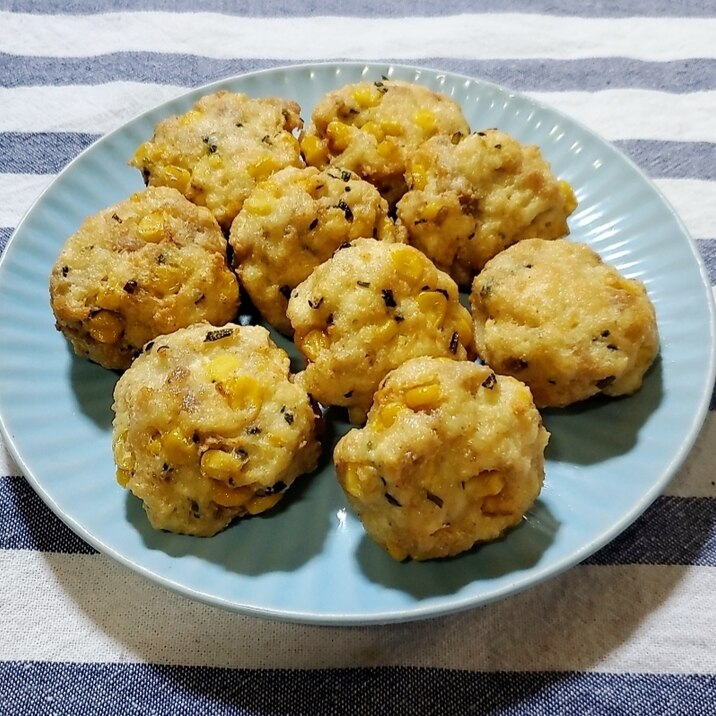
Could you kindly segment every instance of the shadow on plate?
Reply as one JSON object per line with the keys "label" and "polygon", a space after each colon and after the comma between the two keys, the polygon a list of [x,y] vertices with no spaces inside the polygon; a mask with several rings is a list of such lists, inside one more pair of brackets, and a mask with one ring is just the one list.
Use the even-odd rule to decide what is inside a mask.
{"label": "shadow on plate", "polygon": [[410,561],[398,564],[365,534],[359,545],[357,553],[357,560],[366,577],[385,587],[402,591],[417,599],[423,599],[457,593],[461,588],[481,580],[497,580],[535,566],[553,542],[559,529],[559,523],[545,504],[539,499],[523,522],[500,539],[474,547],[470,550],[454,557],[420,562]]}
{"label": "shadow on plate", "polygon": [[104,430],[111,429],[113,414],[112,408],[114,387],[119,377],[119,373],[104,368],[99,365],[88,360],[77,357],[68,345],[67,349],[72,355],[70,361],[70,382],[79,407],[83,414],[90,418],[98,427]]}
{"label": "shadow on plate", "polygon": [[658,356],[647,374],[640,390],[633,395],[615,398],[598,396],[562,409],[551,408],[541,411],[545,425],[552,435],[546,451],[548,460],[584,465],[593,464],[628,452],[636,445],[640,431],[660,404],[663,397],[663,369],[661,360]]}
{"label": "shadow on plate", "polygon": [[193,557],[223,566],[228,571],[253,576],[274,572],[291,572],[299,569],[322,551],[333,517],[343,504],[342,494],[333,474],[329,448],[336,440],[331,423],[326,428],[324,450],[317,468],[313,473],[299,477],[276,507],[261,515],[236,520],[225,530],[214,537],[204,538],[173,534],[153,529],[146,516],[140,500],[128,493],[126,500],[126,518],[140,534],[145,547],[151,550],[159,550],[172,557]]}

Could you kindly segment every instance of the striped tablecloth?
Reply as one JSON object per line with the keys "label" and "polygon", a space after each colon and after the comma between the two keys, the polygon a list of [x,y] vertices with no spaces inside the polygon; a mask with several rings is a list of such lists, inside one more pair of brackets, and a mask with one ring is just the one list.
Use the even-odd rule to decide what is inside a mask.
{"label": "striped tablecloth", "polygon": [[[267,714],[716,714],[716,417],[712,408],[692,453],[662,496],[602,555],[526,592],[481,608],[422,622],[347,628],[294,625],[238,615],[179,597],[123,568],[75,538],[34,494],[0,442],[0,714],[23,714]],[[716,282],[716,4],[707,0],[568,1],[558,0],[349,2],[189,0],[119,0],[109,3],[75,0],[0,0],[0,251],[5,246],[26,209],[68,161],[97,138],[142,111],[195,86],[233,74],[290,63],[347,59],[391,61],[450,70],[498,82],[565,111],[608,139],[648,173],[683,218]]]}

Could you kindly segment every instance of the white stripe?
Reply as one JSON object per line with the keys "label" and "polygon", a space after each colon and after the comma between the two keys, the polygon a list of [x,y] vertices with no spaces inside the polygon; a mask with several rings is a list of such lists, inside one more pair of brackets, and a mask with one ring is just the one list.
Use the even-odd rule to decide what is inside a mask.
{"label": "white stripe", "polygon": [[716,112],[716,91],[678,94],[638,89],[619,89],[594,92],[544,92],[526,93],[531,97],[559,110],[589,127],[609,140],[630,139],[649,139],[687,141],[716,141],[716,123],[712,120]]}
{"label": "white stripe", "polygon": [[712,181],[689,179],[657,179],[653,182],[663,194],[685,224],[692,237],[709,238],[716,238],[716,182]]}
{"label": "white stripe", "polygon": [[53,56],[87,56],[118,51],[190,52],[210,57],[233,58],[238,47],[244,57],[296,60],[351,58],[362,59],[385,57],[387,48],[391,57],[410,59],[439,56],[473,58],[534,58],[633,57],[646,60],[666,60],[694,57],[716,57],[716,18],[638,18],[577,18],[563,16],[513,13],[475,14],[414,18],[341,18],[325,16],[282,18],[228,16],[210,13],[175,14],[158,12],[112,13],[75,16],[1,12],[0,21],[4,28],[4,52],[20,55]]}
{"label": "white stripe", "polygon": [[674,478],[665,489],[664,494],[681,497],[715,497],[713,467],[716,463],[716,411],[710,411],[707,415],[702,429],[691,452],[682,467]]}
{"label": "white stripe", "polygon": [[15,227],[32,203],[53,179],[55,175],[13,174],[0,174],[0,226],[7,227]]}
{"label": "white stripe", "polygon": [[[82,132],[103,134],[116,128],[142,112],[175,97],[189,89],[169,85],[147,84],[136,82],[118,82],[99,85],[40,86],[34,87],[0,88],[0,132]],[[36,111],[39,106],[43,111]]]}
{"label": "white stripe", "polygon": [[244,668],[306,668],[405,665],[468,669],[480,671],[517,670],[567,670],[662,673],[713,673],[716,669],[716,655],[710,636],[716,632],[716,614],[710,607],[716,584],[716,569],[638,566],[582,566],[519,595],[478,610],[419,623],[349,629],[309,627],[252,619],[184,599],[148,582],[101,556],[44,554],[28,551],[7,551],[0,554],[2,659],[84,662],[147,662]]}
{"label": "white stripe", "polygon": [[0,476],[14,475],[18,475],[22,474],[16,463],[8,451],[1,436],[0,437]]}
{"label": "white stripe", "polygon": [[[716,123],[711,120],[716,112],[716,91],[678,94],[631,89],[590,92],[572,92],[528,93],[531,97],[575,118],[610,140],[636,138],[687,141],[716,141]],[[0,131],[40,132],[45,131],[70,131],[96,133],[106,133],[144,111],[187,91],[188,87],[132,82],[114,82],[100,85],[83,85],[0,88]]]}

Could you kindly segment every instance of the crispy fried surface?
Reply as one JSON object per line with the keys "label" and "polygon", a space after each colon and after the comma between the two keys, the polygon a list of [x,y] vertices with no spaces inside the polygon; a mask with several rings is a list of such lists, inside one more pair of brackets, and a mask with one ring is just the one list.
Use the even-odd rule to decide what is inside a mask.
{"label": "crispy fried surface", "polygon": [[471,324],[468,311],[460,304],[457,287],[450,277],[440,271],[422,254],[410,246],[367,239],[357,239],[314,270],[310,276],[295,289],[290,299],[287,314],[294,331],[294,341],[308,361],[300,380],[315,398],[324,404],[346,406],[355,420],[363,419],[370,405],[374,391],[386,373],[410,358],[423,355],[444,356],[458,360],[466,359],[473,354]]}
{"label": "crispy fried surface", "polygon": [[478,353],[495,371],[513,375],[529,385],[539,407],[564,406],[599,393],[614,396],[632,393],[640,387],[644,375],[657,354],[659,341],[654,309],[642,283],[622,276],[615,268],[607,264],[588,246],[564,240],[552,241],[533,239],[514,245],[490,261],[474,281],[471,297]]}
{"label": "crispy fried surface", "polygon": [[67,240],[56,261],[50,277],[51,303],[58,327],[71,342],[76,352],[112,369],[125,369],[142,346],[157,335],[204,320],[220,325],[233,319],[239,306],[238,281],[227,263],[225,239],[210,212],[189,202],[176,189],[151,187],[87,219],[76,233]]}
{"label": "crispy fried surface", "polygon": [[450,556],[468,549],[476,543],[499,537],[505,530],[519,523],[540,492],[544,471],[544,450],[549,438],[527,388],[512,377],[496,376],[488,367],[469,362],[434,358],[415,358],[388,374],[377,393],[365,427],[348,432],[336,445],[334,455],[338,479],[369,535],[398,561],[408,557],[419,560]]}
{"label": "crispy fried surface", "polygon": [[232,324],[217,328],[205,322],[156,339],[118,380],[114,395],[113,447],[118,481],[143,501],[149,519],[154,528],[207,537],[225,528],[234,518],[266,511],[280,499],[296,477],[314,469],[321,449],[316,435],[319,422],[306,392],[289,377],[289,356],[272,342],[266,329],[255,326],[240,327]]}
{"label": "crispy fried surface", "polygon": [[304,169],[287,168],[278,172],[253,190],[232,225],[230,242],[234,250],[234,262],[242,284],[265,319],[283,333],[290,334],[291,327],[285,313],[291,291],[308,276],[315,267],[329,258],[342,243],[361,237],[371,237],[386,241],[404,241],[404,231],[398,230],[388,215],[388,205],[375,188],[348,170],[335,168],[320,171],[312,166]]}

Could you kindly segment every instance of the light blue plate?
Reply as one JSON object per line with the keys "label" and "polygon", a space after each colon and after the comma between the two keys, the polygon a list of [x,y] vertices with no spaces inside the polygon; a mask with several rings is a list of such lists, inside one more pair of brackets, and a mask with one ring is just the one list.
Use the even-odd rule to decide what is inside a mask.
{"label": "light blue plate", "polygon": [[[711,289],[686,229],[650,182],[619,152],[574,121],[523,96],[485,82],[430,70],[382,65],[329,64],[276,69],[225,80],[166,103],[104,137],[71,163],[42,195],[19,226],[0,263],[0,423],[10,449],[35,490],[62,520],[94,547],[140,573],[187,596],[248,614],[313,623],[358,624],[415,619],[456,611],[505,597],[554,575],[586,558],[626,528],[657,496],[685,458],[705,417],[714,377],[714,328]],[[63,243],[86,216],[120,200],[142,186],[140,175],[126,164],[138,144],[150,136],[158,119],[187,110],[200,95],[226,88],[254,96],[277,95],[298,100],[307,119],[316,100],[329,89],[363,79],[378,80],[382,76],[420,82],[459,100],[473,128],[499,127],[523,141],[538,144],[555,171],[574,186],[580,205],[571,220],[572,240],[587,242],[626,275],[644,280],[656,308],[662,341],[661,355],[638,394],[625,399],[593,402],[565,411],[544,415],[551,434],[544,491],[523,524],[502,540],[443,562],[396,564],[367,538],[347,506],[326,456],[322,470],[297,485],[273,514],[240,522],[213,539],[197,539],[152,531],[138,501],[115,484],[111,448],[112,391],[117,376],[72,355],[55,326],[48,302],[48,274]],[[337,423],[329,425],[328,444],[346,427]]]}

